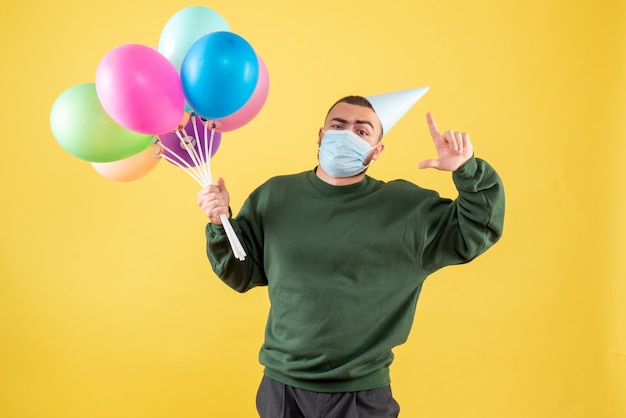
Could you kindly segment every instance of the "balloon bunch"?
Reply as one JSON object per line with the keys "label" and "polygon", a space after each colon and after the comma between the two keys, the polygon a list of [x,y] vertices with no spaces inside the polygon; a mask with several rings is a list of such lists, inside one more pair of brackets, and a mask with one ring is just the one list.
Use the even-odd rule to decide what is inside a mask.
{"label": "balloon bunch", "polygon": [[[232,32],[224,18],[210,8],[193,5],[179,11],[168,20],[161,33],[158,48],[137,44],[125,44],[110,50],[99,62],[95,76],[95,83],[76,84],[58,96],[51,109],[50,122],[53,135],[62,148],[74,156],[89,162],[97,172],[106,178],[117,181],[132,181],[147,175],[163,159],[181,168],[202,186],[212,184],[210,161],[220,145],[223,133],[240,128],[255,118],[265,103],[269,90],[269,76],[265,63],[244,38]],[[242,261],[246,255],[227,218],[223,216],[222,221],[236,257]]]}

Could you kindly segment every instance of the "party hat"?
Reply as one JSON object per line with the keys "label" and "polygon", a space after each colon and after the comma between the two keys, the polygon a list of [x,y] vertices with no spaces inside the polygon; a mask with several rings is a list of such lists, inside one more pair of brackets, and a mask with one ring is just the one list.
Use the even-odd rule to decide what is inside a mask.
{"label": "party hat", "polygon": [[383,133],[387,134],[389,131],[420,98],[428,91],[429,87],[420,87],[396,92],[375,95],[366,97],[372,105],[380,120],[383,128]]}

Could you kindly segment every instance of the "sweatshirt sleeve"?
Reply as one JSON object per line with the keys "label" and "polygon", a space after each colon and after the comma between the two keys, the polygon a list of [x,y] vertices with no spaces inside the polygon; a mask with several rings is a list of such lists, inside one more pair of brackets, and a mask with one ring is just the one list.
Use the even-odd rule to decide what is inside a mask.
{"label": "sweatshirt sleeve", "polygon": [[206,254],[214,271],[223,282],[236,291],[243,293],[257,286],[267,285],[267,280],[262,267],[263,254],[261,242],[257,232],[252,229],[244,216],[238,216],[229,220],[247,255],[243,261],[237,259],[234,255],[228,238],[223,226],[210,223],[206,226],[205,232],[206,238]]}
{"label": "sweatshirt sleeve", "polygon": [[429,210],[435,220],[425,226],[423,246],[420,257],[422,268],[428,274],[448,265],[467,263],[483,253],[499,240],[502,235],[505,209],[505,196],[502,182],[498,174],[486,161],[473,157],[451,175],[459,195],[455,200],[444,199],[437,197],[432,200]]}

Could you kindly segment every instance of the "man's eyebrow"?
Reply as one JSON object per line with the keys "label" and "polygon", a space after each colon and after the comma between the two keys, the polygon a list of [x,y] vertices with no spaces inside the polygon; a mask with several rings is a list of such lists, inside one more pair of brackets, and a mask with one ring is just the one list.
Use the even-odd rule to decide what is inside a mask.
{"label": "man's eyebrow", "polygon": [[330,120],[333,121],[334,121],[345,124],[347,123],[347,120],[337,117],[335,117]]}
{"label": "man's eyebrow", "polygon": [[[373,125],[370,121],[364,120],[358,120],[354,123],[358,125],[361,124],[361,125],[364,124],[368,125],[373,129],[374,129]],[[330,120],[345,124],[349,122],[348,121],[344,119],[337,117],[335,117]]]}
{"label": "man's eyebrow", "polygon": [[370,121],[364,120],[358,120],[357,119],[356,124],[365,124],[369,125],[372,129],[374,129],[373,125]]}

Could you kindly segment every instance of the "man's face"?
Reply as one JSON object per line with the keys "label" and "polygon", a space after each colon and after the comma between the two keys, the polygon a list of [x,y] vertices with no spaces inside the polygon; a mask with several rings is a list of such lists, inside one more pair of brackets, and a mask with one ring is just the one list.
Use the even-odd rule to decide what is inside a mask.
{"label": "man's face", "polygon": [[335,105],[328,114],[323,128],[319,130],[318,147],[324,136],[324,131],[347,129],[351,130],[356,134],[375,148],[371,150],[363,162],[364,165],[369,165],[372,160],[377,160],[384,147],[380,141],[382,133],[382,126],[376,113],[371,109],[367,107],[345,103],[342,102]]}
{"label": "man's face", "polygon": [[[323,129],[324,131],[333,130],[349,129],[370,144],[372,147],[378,145],[382,132],[382,128],[377,115],[372,109],[362,106],[345,103],[337,103],[330,111],[327,116]],[[319,143],[321,143],[324,133],[320,131]]]}

